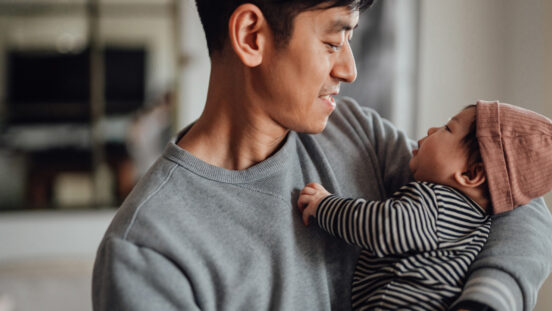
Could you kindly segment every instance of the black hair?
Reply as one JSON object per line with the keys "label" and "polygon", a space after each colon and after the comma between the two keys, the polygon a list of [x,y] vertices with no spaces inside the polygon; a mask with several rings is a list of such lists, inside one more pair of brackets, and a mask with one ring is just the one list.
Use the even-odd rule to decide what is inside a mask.
{"label": "black hair", "polygon": [[321,7],[325,9],[335,7],[346,6],[353,10],[364,10],[372,4],[375,0],[196,0],[196,4],[205,33],[210,56],[215,51],[219,51],[223,48],[228,36],[228,22],[230,17],[236,8],[242,4],[247,3],[251,3],[259,7],[272,31],[274,36],[274,40],[277,47],[284,47],[289,40],[293,29],[293,19],[300,13],[323,4],[328,4]]}
{"label": "black hair", "polygon": [[[477,130],[477,113],[470,124],[468,133],[462,138],[461,143],[466,147],[468,154],[468,163],[467,161],[468,168],[473,165],[483,162],[477,138],[476,134]],[[483,191],[483,196],[488,199],[490,199],[490,194],[487,179],[484,184]],[[486,214],[493,214],[492,204],[489,204],[486,209]],[[464,108],[465,109],[472,108],[476,109],[476,105],[472,104]]]}
{"label": "black hair", "polygon": [[[467,148],[468,156],[468,166],[478,163],[482,162],[482,159],[476,134],[476,118],[475,116],[470,124],[468,133],[463,137],[461,143]],[[472,108],[476,109],[476,105],[468,105],[465,109]]]}

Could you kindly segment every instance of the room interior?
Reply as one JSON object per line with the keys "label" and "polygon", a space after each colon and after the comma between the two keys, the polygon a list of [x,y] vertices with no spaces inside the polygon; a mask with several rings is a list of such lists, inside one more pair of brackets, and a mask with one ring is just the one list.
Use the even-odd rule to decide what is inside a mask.
{"label": "room interior", "polygon": [[[90,310],[91,271],[96,248],[112,217],[137,180],[159,155],[167,141],[181,129],[199,116],[205,97],[210,66],[205,42],[193,0],[4,0],[0,0],[0,311],[31,310]],[[422,137],[428,127],[443,123],[460,109],[478,99],[497,99],[552,116],[552,3],[544,0],[437,1],[423,0],[380,0],[362,19],[352,43],[359,73],[356,83],[342,88],[342,92],[377,110],[413,138]],[[535,311],[552,309],[552,280],[550,276],[542,287]],[[544,197],[552,211],[552,194]]]}

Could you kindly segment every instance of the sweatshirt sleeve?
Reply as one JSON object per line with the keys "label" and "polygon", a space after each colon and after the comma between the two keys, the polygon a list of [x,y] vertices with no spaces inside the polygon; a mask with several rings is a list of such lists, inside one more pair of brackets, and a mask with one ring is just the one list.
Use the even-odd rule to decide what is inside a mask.
{"label": "sweatshirt sleeve", "polygon": [[345,199],[332,195],[322,200],[317,211],[317,219],[319,226],[330,233],[343,239],[348,243],[359,246],[371,252],[376,256],[381,257],[391,255],[402,254],[412,251],[420,252],[434,250],[438,245],[437,229],[438,207],[433,190],[424,183],[411,183],[401,188],[400,195],[396,195],[386,201],[367,201],[363,199]]}
{"label": "sweatshirt sleeve", "polygon": [[455,304],[465,301],[474,301],[484,303],[496,310],[513,311],[532,310],[536,303],[538,290],[552,270],[552,217],[542,198],[538,198],[526,205],[515,209],[510,212],[498,215],[493,218],[490,236],[480,255],[470,268],[471,273],[462,294]]}
{"label": "sweatshirt sleeve", "polygon": [[374,111],[368,108],[362,107],[364,115],[368,117],[368,123],[370,127],[365,129],[369,136],[369,138],[373,145],[374,157],[377,159],[386,193],[386,197],[390,196],[404,185],[413,180],[408,163],[412,155],[412,150],[417,142],[407,137],[406,133],[399,129],[389,121],[381,117]]}
{"label": "sweatshirt sleeve", "polygon": [[93,310],[97,311],[118,310],[200,310],[196,304],[192,288],[184,274],[168,259],[151,249],[137,246],[125,240],[117,238],[110,238],[102,242],[96,260],[93,273],[92,296]]}

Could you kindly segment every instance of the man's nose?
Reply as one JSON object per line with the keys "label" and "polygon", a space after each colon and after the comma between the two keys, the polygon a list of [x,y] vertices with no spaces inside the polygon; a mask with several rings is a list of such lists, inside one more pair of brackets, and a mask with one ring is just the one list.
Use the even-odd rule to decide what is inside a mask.
{"label": "man's nose", "polygon": [[430,129],[429,127],[427,134],[428,136],[432,135],[436,130],[437,132],[437,128],[435,127],[431,127]]}
{"label": "man's nose", "polygon": [[331,76],[343,82],[353,83],[356,80],[357,72],[354,56],[351,49],[350,45],[348,41],[346,41],[342,49],[339,53],[338,58],[332,69]]}

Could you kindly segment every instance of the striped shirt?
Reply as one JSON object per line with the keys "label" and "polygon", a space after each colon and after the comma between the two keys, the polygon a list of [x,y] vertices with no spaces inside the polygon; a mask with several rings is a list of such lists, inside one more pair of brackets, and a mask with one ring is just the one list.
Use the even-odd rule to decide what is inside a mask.
{"label": "striped shirt", "polygon": [[384,201],[367,201],[363,199],[346,199],[331,195],[321,201],[316,217],[319,225],[331,234],[339,237],[349,243],[363,248],[353,276],[352,305],[354,310],[445,310],[461,292],[467,271],[487,240],[490,230],[491,220],[475,202],[460,192],[450,187],[426,182],[413,182],[404,186],[389,199]]}

